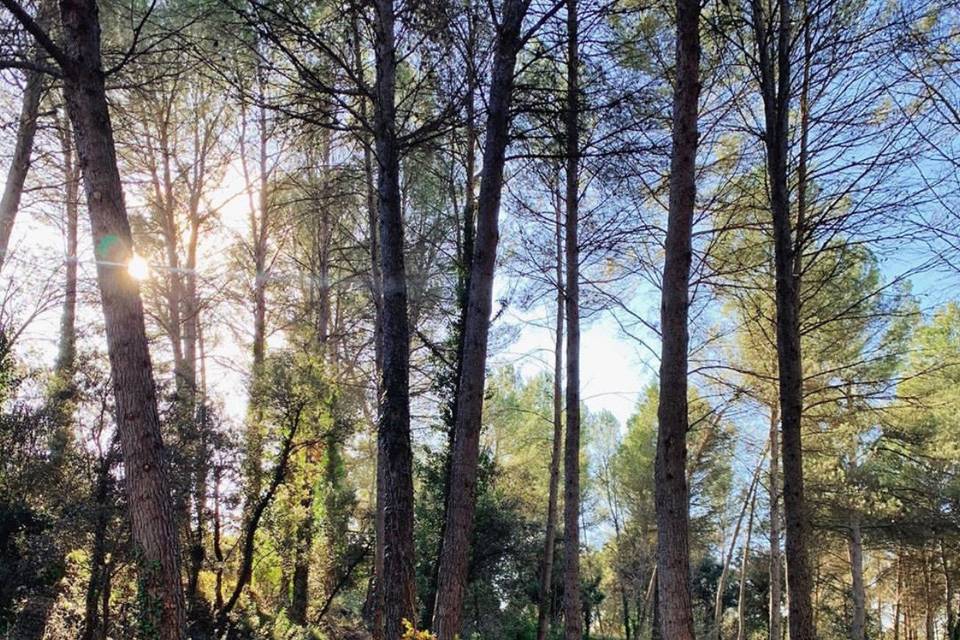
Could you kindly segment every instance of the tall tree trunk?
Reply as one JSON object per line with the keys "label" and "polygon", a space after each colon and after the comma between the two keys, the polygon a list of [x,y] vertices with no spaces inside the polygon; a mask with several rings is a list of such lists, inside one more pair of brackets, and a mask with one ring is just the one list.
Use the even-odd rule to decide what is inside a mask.
{"label": "tall tree trunk", "polygon": [[480,190],[477,211],[477,232],[468,293],[468,306],[464,332],[464,355],[459,387],[450,477],[450,498],[442,546],[434,626],[439,640],[451,640],[460,630],[473,523],[488,334],[492,305],[493,278],[499,234],[498,221],[513,90],[516,58],[522,44],[520,31],[530,0],[505,0],[497,33],[489,96]]}
{"label": "tall tree trunk", "polygon": [[[39,71],[27,70],[25,74],[25,85],[16,136],[16,141],[2,196],[0,196],[0,269],[2,269],[7,253],[10,239],[20,204],[25,181],[30,167],[33,146],[37,125],[38,114],[43,88],[43,76]],[[43,60],[38,54],[37,59]]]}
{"label": "tall tree trunk", "polygon": [[580,547],[580,349],[579,298],[579,240],[578,236],[579,210],[579,58],[577,0],[567,0],[567,77],[565,117],[566,195],[566,226],[565,245],[566,265],[565,312],[567,325],[566,366],[566,431],[564,441],[564,599],[565,640],[580,640],[584,630],[582,626],[579,556]]}
{"label": "tall tree trunk", "polygon": [[658,540],[657,544],[659,613],[662,636],[671,640],[694,640],[694,629],[689,577],[689,499],[686,473],[687,457],[686,435],[689,427],[687,370],[688,354],[688,293],[692,248],[692,225],[696,194],[695,173],[698,138],[699,61],[700,53],[699,30],[700,4],[697,0],[677,0],[676,71],[673,98],[673,123],[668,220],[661,306],[662,345],[655,482],[655,499]]}
{"label": "tall tree trunk", "polygon": [[396,61],[393,0],[377,0],[375,7],[376,100],[374,114],[374,130],[376,149],[381,272],[383,280],[383,340],[382,401],[378,440],[378,501],[382,514],[379,519],[378,543],[383,560],[382,574],[378,581],[383,609],[383,632],[386,639],[398,638],[403,632],[403,620],[414,621],[416,608],[413,527],[414,512],[409,403],[409,329],[400,184],[400,166],[395,107]]}
{"label": "tall tree trunk", "polygon": [[563,436],[563,359],[562,350],[564,342],[564,300],[563,249],[561,211],[558,203],[556,210],[556,271],[555,275],[557,282],[553,388],[553,435],[548,495],[548,505],[543,556],[540,575],[540,595],[538,610],[537,640],[545,640],[549,631],[550,607],[552,600],[552,580],[556,527],[560,460]]}
{"label": "tall tree trunk", "polygon": [[[360,140],[363,150],[364,188],[367,218],[368,250],[370,268],[368,286],[374,313],[373,321],[374,367],[373,383],[375,390],[377,416],[375,421],[379,426],[382,407],[383,334],[383,314],[382,275],[380,271],[380,253],[378,233],[379,226],[374,173],[374,154],[370,137],[364,134]],[[383,573],[382,546],[376,543],[374,553],[374,566],[369,581],[363,609],[363,616],[374,640],[383,640],[382,608],[379,581]],[[353,46],[353,60],[357,77],[365,76],[358,12],[354,12],[351,17],[351,27]],[[378,537],[382,535],[384,509],[380,492],[383,487],[381,476],[383,464],[378,457],[374,491],[376,495],[375,520],[375,530]],[[368,106],[366,96],[360,96],[358,110],[361,118],[365,123],[368,119]]]}
{"label": "tall tree trunk", "polygon": [[65,118],[59,128],[60,140],[64,163],[65,193],[66,251],[66,269],[64,285],[64,298],[60,326],[60,333],[57,358],[55,369],[64,384],[74,370],[76,354],[76,323],[78,247],[79,191],[80,169],[76,164],[69,119]]}
{"label": "tall tree trunk", "polygon": [[807,546],[810,525],[804,495],[802,438],[803,380],[799,318],[799,279],[797,246],[794,242],[788,183],[788,161],[791,64],[790,0],[778,0],[778,18],[775,37],[762,26],[768,24],[760,0],[752,0],[760,71],[760,81],[765,113],[765,134],[770,200],[773,221],[776,286],[778,378],[782,427],[782,448],[788,582],[789,627],[791,640],[814,640],[815,627],[811,602],[812,581]]}
{"label": "tall tree trunk", "polygon": [[782,567],[780,509],[781,483],[779,469],[780,446],[779,441],[779,405],[775,397],[770,404],[770,423],[769,428],[770,450],[769,483],[769,520],[770,524],[769,535],[770,556],[769,565],[769,587],[768,636],[769,640],[781,640],[782,618],[782,581],[781,577]]}
{"label": "tall tree trunk", "polygon": [[[268,165],[268,153],[269,133],[267,126],[266,109],[262,104],[258,106],[256,117],[258,134],[257,157],[259,173],[256,185],[250,172],[247,154],[247,105],[245,101],[241,104],[240,156],[248,202],[254,273],[254,282],[252,294],[253,317],[252,361],[249,405],[244,438],[244,458],[243,462],[245,486],[243,508],[244,519],[248,519],[255,504],[260,500],[263,481],[262,463],[264,442],[263,409],[260,394],[266,355],[266,336],[267,332],[266,301],[268,278],[268,254],[271,220],[270,171]],[[256,82],[261,98],[264,90],[263,70],[259,62],[256,67]]]}
{"label": "tall tree trunk", "polygon": [[737,640],[746,640],[746,608],[747,576],[749,565],[750,548],[756,504],[756,491],[755,489],[750,502],[750,508],[746,533],[745,541],[742,553],[742,557],[740,571],[740,581],[738,601],[738,625]]}
{"label": "tall tree trunk", "polygon": [[453,396],[449,403],[449,417],[447,421],[447,446],[444,468],[443,500],[444,510],[439,535],[440,546],[432,563],[427,593],[423,594],[423,626],[428,629],[433,619],[439,578],[440,561],[449,508],[452,454],[455,440],[455,430],[460,379],[462,374],[465,344],[465,329],[468,306],[469,285],[476,231],[476,149],[478,137],[475,108],[477,81],[476,67],[472,57],[477,52],[477,18],[472,4],[468,2],[466,6],[468,20],[466,49],[468,53],[465,63],[467,76],[465,133],[466,139],[465,162],[465,199],[461,224],[458,229],[457,280],[458,315],[455,328],[456,354],[453,390]]}
{"label": "tall tree trunk", "polygon": [[100,32],[97,6],[95,0],[62,0],[60,6],[66,51],[60,55],[66,99],[85,187],[98,267],[98,274],[116,405],[116,411],[134,539],[139,559],[140,580],[148,606],[141,613],[143,626],[155,629],[162,640],[182,640],[185,636],[185,617],[178,545],[167,480],[155,390],[144,322],[144,314],[137,284],[117,263],[123,264],[132,255],[133,247],[118,169],[100,55]]}
{"label": "tall tree trunk", "polygon": [[851,568],[853,613],[851,624],[851,640],[865,640],[866,610],[866,599],[863,570],[863,549],[859,514],[852,512],[850,518],[848,544]]}

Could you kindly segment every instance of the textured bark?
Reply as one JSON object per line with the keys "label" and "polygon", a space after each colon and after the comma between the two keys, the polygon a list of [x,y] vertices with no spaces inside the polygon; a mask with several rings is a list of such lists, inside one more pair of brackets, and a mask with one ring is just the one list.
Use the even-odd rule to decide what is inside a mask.
{"label": "textured bark", "polygon": [[383,350],[381,412],[378,433],[378,509],[382,512],[378,519],[378,553],[382,558],[382,572],[378,580],[383,619],[383,638],[399,638],[403,632],[403,620],[415,621],[416,608],[413,528],[414,514],[409,402],[409,335],[400,178],[399,143],[396,128],[395,96],[396,80],[395,20],[393,0],[377,0],[375,7],[376,98],[374,112],[374,132],[376,153],[381,272],[383,304],[382,313]]}
{"label": "textured bark", "polygon": [[566,267],[565,312],[567,325],[566,360],[566,431],[564,441],[564,634],[565,640],[580,640],[584,631],[583,626],[579,562],[580,540],[580,347],[579,298],[579,241],[578,237],[579,199],[579,59],[577,0],[567,0],[567,77],[565,119],[566,193],[565,255]]}
{"label": "textured bark", "polygon": [[769,569],[769,581],[770,585],[768,635],[769,640],[781,640],[782,618],[782,569],[780,507],[781,484],[779,469],[780,448],[779,441],[779,407],[775,398],[770,406],[770,424],[769,428],[770,450],[769,483],[769,520],[770,524],[769,535],[770,556]]}
{"label": "textured bark", "polygon": [[655,473],[655,500],[658,537],[657,550],[658,572],[658,606],[662,636],[671,640],[694,640],[694,631],[689,576],[689,499],[686,473],[687,459],[686,435],[688,430],[688,288],[692,252],[691,239],[696,190],[695,169],[698,138],[697,123],[699,88],[699,2],[695,0],[677,0],[676,69],[673,102],[673,124],[668,221],[661,307],[662,344],[658,417],[658,434]]}
{"label": "textured bark", "polygon": [[115,267],[132,256],[132,241],[118,169],[100,55],[100,34],[97,6],[93,0],[61,0],[60,7],[66,49],[63,56],[64,88],[85,188],[98,266],[98,276],[116,404],[116,412],[134,540],[138,552],[141,582],[150,607],[141,613],[143,626],[152,627],[163,640],[184,639],[184,603],[180,577],[180,559],[164,459],[156,397],[145,330],[143,308],[136,282],[122,269]]}
{"label": "textured bark", "polygon": [[812,579],[807,548],[810,525],[804,493],[802,438],[803,380],[799,318],[799,258],[794,241],[788,182],[788,165],[791,53],[791,4],[789,0],[778,0],[778,18],[775,37],[761,27],[767,22],[760,0],[752,0],[758,52],[760,82],[765,114],[765,136],[771,211],[773,220],[776,286],[778,379],[782,428],[782,448],[789,619],[790,640],[814,640],[815,626],[811,601]]}
{"label": "textured bark", "polygon": [[10,239],[20,204],[24,186],[31,162],[32,151],[37,125],[39,106],[43,89],[43,77],[39,71],[27,70],[25,74],[25,84],[13,155],[7,175],[3,193],[0,197],[0,269],[2,269],[7,253]]}
{"label": "textured bark", "polygon": [[559,205],[556,209],[556,268],[557,290],[554,358],[553,401],[553,435],[548,494],[548,504],[543,558],[540,575],[540,597],[538,608],[537,640],[545,640],[549,631],[550,613],[552,598],[552,580],[556,527],[560,460],[563,436],[563,398],[562,394],[564,327],[564,300],[563,251],[561,211]]}
{"label": "textured bark", "polygon": [[853,613],[851,623],[850,633],[851,640],[865,640],[866,610],[866,599],[863,570],[863,548],[859,514],[852,513],[850,518],[848,534],[848,549],[851,568]]}
{"label": "textured bark", "polygon": [[[457,262],[458,280],[457,284],[458,314],[456,329],[456,355],[453,397],[449,403],[450,411],[448,423],[447,451],[444,473],[443,497],[444,511],[439,533],[440,547],[445,536],[450,493],[450,468],[454,441],[460,378],[462,374],[465,340],[464,340],[471,266],[476,232],[476,153],[477,137],[475,108],[476,92],[476,69],[469,54],[466,63],[467,82],[466,101],[466,123],[465,130],[466,144],[464,169],[465,173],[465,200],[459,232]],[[432,565],[426,593],[421,595],[424,601],[422,620],[424,628],[429,628],[433,618],[439,579],[441,547],[437,553]],[[476,15],[469,3],[466,8],[468,15],[466,46],[471,55],[476,53]]]}
{"label": "textured bark", "polygon": [[468,293],[468,306],[464,332],[464,359],[459,385],[450,478],[450,497],[442,546],[434,627],[439,640],[451,640],[460,631],[475,506],[475,495],[488,333],[492,307],[493,279],[499,233],[499,212],[517,54],[521,45],[520,29],[529,4],[528,0],[506,0],[503,6],[496,41],[488,104],[486,135],[477,212],[477,232]]}

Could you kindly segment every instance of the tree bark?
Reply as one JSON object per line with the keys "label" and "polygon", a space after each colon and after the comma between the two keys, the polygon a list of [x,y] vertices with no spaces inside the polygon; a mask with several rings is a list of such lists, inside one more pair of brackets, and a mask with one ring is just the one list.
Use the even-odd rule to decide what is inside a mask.
{"label": "tree bark", "polygon": [[538,608],[537,640],[545,640],[549,631],[550,611],[552,599],[552,580],[556,527],[560,461],[563,436],[563,357],[562,352],[564,341],[564,293],[562,224],[560,206],[556,207],[556,272],[557,286],[554,358],[553,401],[553,435],[548,495],[548,505],[543,557],[540,576],[540,597]]}
{"label": "tree bark", "polygon": [[[765,113],[765,135],[770,201],[773,222],[776,284],[778,378],[782,429],[782,447],[788,581],[789,630],[791,640],[814,640],[815,627],[811,602],[812,581],[807,546],[810,527],[804,492],[802,437],[803,383],[799,318],[799,256],[793,235],[788,182],[788,160],[791,63],[790,0],[778,0],[778,25],[775,37],[762,27],[767,23],[760,0],[752,0],[760,71],[760,81]],[[770,46],[774,51],[775,61],[771,55]]]}
{"label": "tree bark", "polygon": [[505,0],[497,33],[489,97],[480,191],[477,210],[477,230],[468,294],[468,306],[464,332],[464,360],[459,386],[454,444],[451,466],[450,498],[442,547],[434,627],[439,640],[451,640],[460,630],[475,506],[475,495],[488,334],[492,305],[493,279],[499,233],[498,222],[513,89],[516,58],[522,44],[520,30],[529,4],[529,0]]}
{"label": "tree bark", "polygon": [[383,638],[391,639],[401,637],[404,619],[414,622],[416,610],[413,528],[414,514],[409,402],[409,335],[400,178],[399,142],[396,127],[395,97],[396,81],[395,19],[393,0],[376,0],[375,13],[376,99],[374,113],[374,133],[378,173],[377,180],[383,304],[382,315],[383,345],[382,396],[380,423],[378,431],[378,509],[383,510],[379,517],[378,554],[382,556],[382,574],[378,580],[383,619]]}
{"label": "tree bark", "polygon": [[[26,178],[29,170],[37,124],[38,114],[43,88],[43,77],[40,72],[28,69],[25,73],[25,85],[16,136],[16,141],[2,196],[0,196],[0,270],[6,259],[10,239],[20,204]],[[37,60],[43,60],[38,54]]]}
{"label": "tree bark", "polygon": [[851,624],[851,640],[865,640],[866,610],[866,599],[863,570],[863,551],[861,530],[859,514],[851,513],[849,525],[848,548],[851,567],[853,612]]}
{"label": "tree bark", "polygon": [[145,330],[143,308],[136,282],[118,264],[123,264],[134,253],[118,168],[100,54],[100,31],[97,6],[95,0],[61,0],[60,7],[66,50],[61,54],[64,88],[85,188],[98,266],[98,276],[116,404],[116,411],[134,539],[137,549],[141,581],[148,606],[141,612],[143,628],[153,628],[162,640],[182,640],[185,636],[185,616],[178,545],[167,479],[155,390]]}
{"label": "tree bark", "polygon": [[580,640],[584,631],[583,626],[579,563],[580,541],[580,336],[579,309],[579,241],[578,237],[579,199],[579,56],[577,0],[567,0],[567,77],[565,117],[566,195],[565,253],[566,257],[565,308],[567,327],[566,360],[566,431],[564,441],[564,629],[565,640]]}
{"label": "tree bark", "polygon": [[686,436],[689,426],[687,393],[688,331],[688,293],[692,248],[692,223],[696,192],[695,173],[698,138],[699,60],[700,53],[699,30],[700,3],[696,0],[677,0],[676,71],[673,99],[673,124],[668,221],[661,307],[662,353],[661,357],[657,447],[655,471],[655,500],[658,537],[658,606],[662,636],[671,640],[694,640],[694,628],[689,576],[689,499],[686,472],[687,457]]}

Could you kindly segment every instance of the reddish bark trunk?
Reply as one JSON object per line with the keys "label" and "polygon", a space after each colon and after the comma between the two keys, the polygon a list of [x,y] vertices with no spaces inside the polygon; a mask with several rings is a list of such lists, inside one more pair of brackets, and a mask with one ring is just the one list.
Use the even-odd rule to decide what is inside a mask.
{"label": "reddish bark trunk", "polygon": [[509,127],[516,58],[522,44],[520,30],[529,4],[528,0],[506,0],[503,6],[496,42],[489,98],[480,191],[477,208],[477,231],[468,292],[468,306],[464,330],[464,355],[459,386],[450,479],[450,497],[442,546],[434,627],[439,640],[452,640],[460,631],[475,506],[475,495],[488,333],[492,306],[493,279],[499,233],[499,211]]}
{"label": "reddish bark trunk", "polygon": [[695,170],[698,138],[697,125],[699,89],[699,20],[700,6],[698,0],[677,0],[676,69],[673,110],[673,124],[668,223],[661,309],[662,346],[655,483],[656,516],[658,533],[657,553],[658,565],[658,611],[662,636],[671,640],[694,640],[692,605],[689,580],[689,508],[686,435],[689,427],[687,390],[688,334],[688,291],[692,249],[691,243],[693,214],[696,193]]}

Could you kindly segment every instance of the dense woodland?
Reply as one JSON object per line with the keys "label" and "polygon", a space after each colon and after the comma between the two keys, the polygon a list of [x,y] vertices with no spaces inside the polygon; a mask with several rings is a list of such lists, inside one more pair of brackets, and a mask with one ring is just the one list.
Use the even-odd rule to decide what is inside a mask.
{"label": "dense woodland", "polygon": [[[945,0],[0,0],[0,637],[13,639],[636,640],[960,640],[960,4]],[[601,360],[635,352],[635,384],[585,392]],[[626,421],[604,406],[602,396],[628,391],[634,410]],[[616,347],[599,354],[585,344],[599,331]]]}

